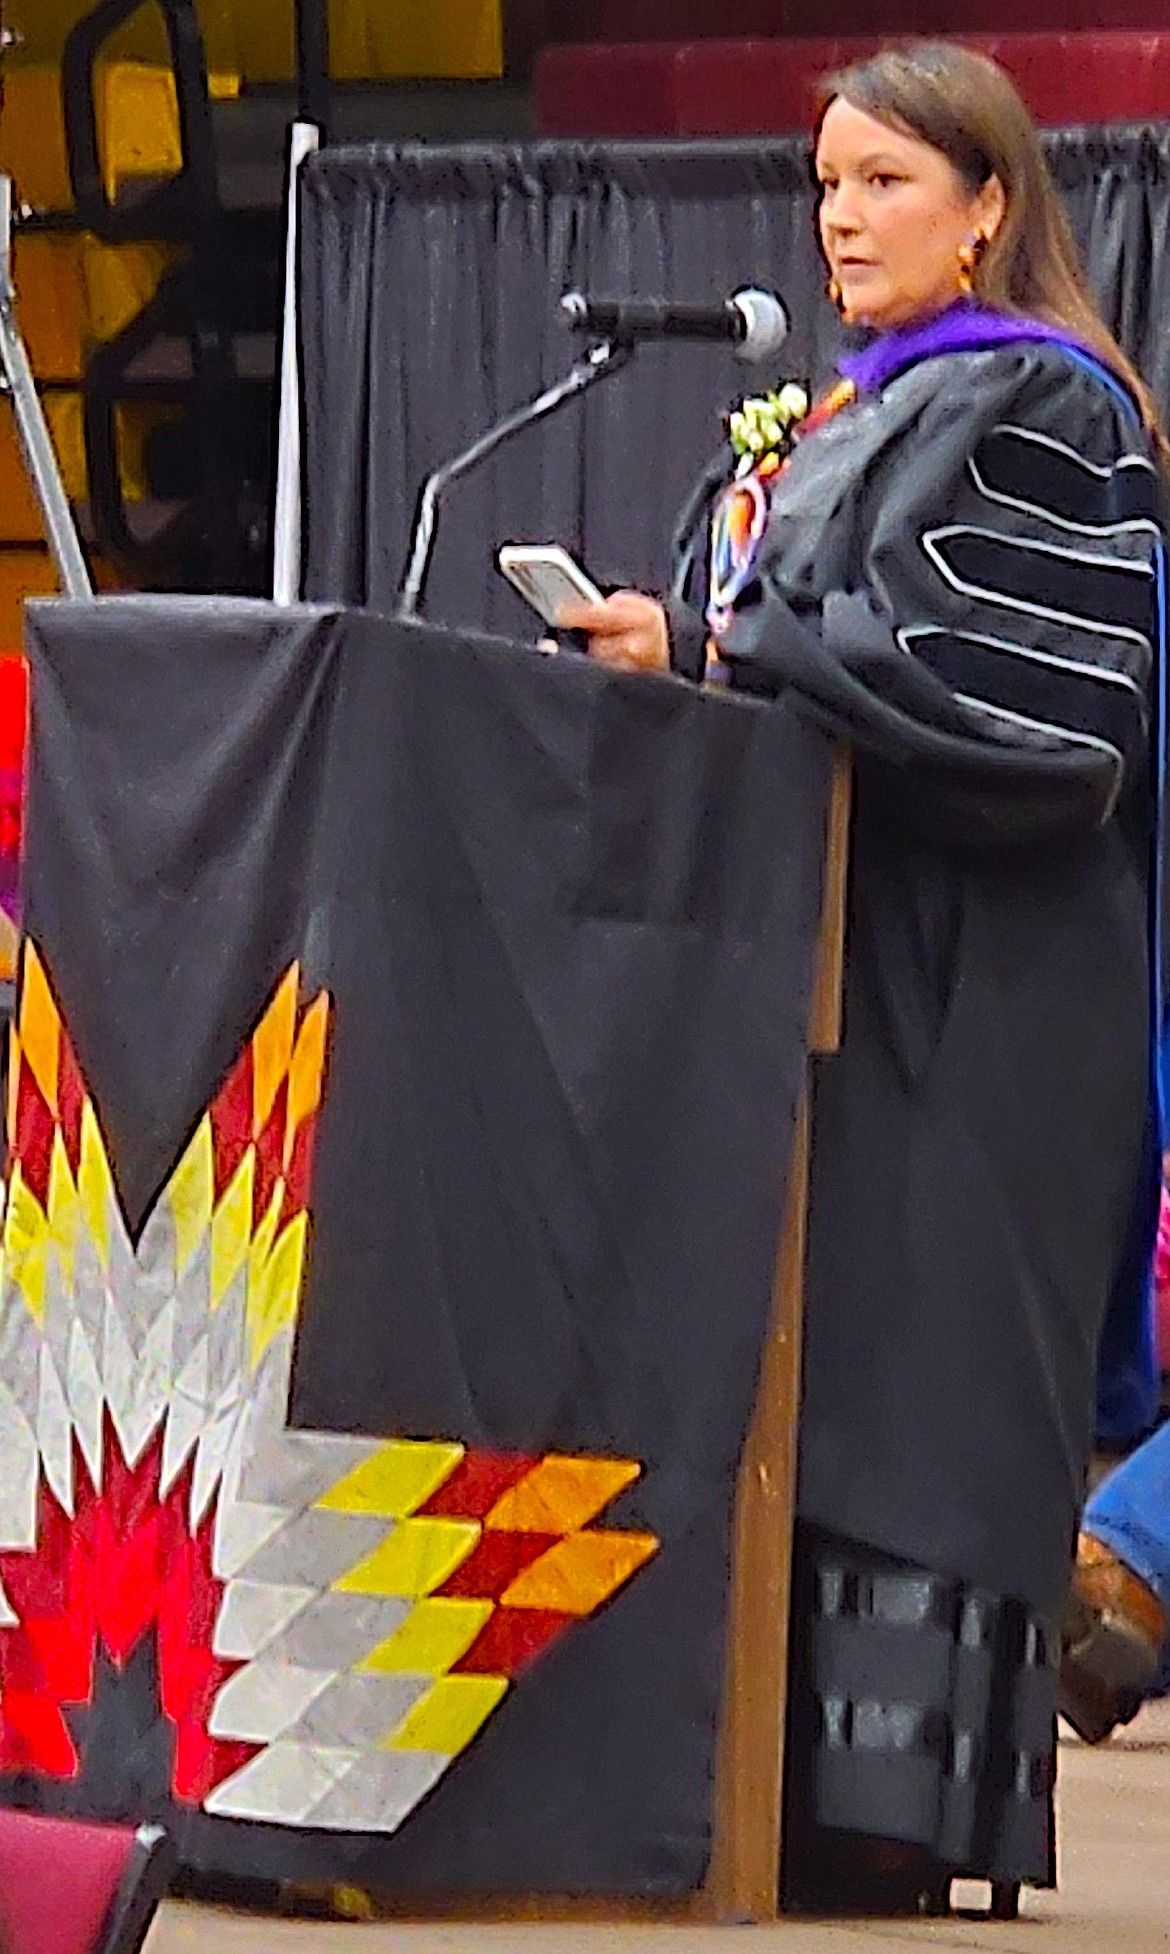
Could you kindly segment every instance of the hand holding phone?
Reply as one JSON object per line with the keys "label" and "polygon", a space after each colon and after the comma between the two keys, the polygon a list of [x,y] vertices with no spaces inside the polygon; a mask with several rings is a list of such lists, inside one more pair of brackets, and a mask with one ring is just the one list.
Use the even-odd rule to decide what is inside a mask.
{"label": "hand holding phone", "polygon": [[547,624],[556,626],[561,606],[571,603],[603,604],[603,594],[562,546],[555,545],[505,545],[498,552],[498,567],[513,586]]}
{"label": "hand holding phone", "polygon": [[[663,606],[656,600],[632,589],[603,596],[572,558],[558,546],[510,546],[499,551],[499,568],[540,615],[563,632],[561,643],[576,643],[599,662],[619,671],[668,671],[670,663],[669,635]],[[584,607],[594,614],[587,621],[576,615]]]}

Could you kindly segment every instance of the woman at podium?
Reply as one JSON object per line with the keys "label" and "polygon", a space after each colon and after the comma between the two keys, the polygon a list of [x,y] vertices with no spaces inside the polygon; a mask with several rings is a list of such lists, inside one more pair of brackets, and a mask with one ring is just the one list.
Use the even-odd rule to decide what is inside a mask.
{"label": "woman at podium", "polygon": [[1096,1342],[1116,1272],[1152,1232],[1158,1152],[1149,1087],[1163,603],[1162,441],[1146,391],[1093,310],[1031,120],[997,67],[957,47],[922,44],[882,54],[829,82],[816,132],[820,233],[831,289],[853,340],[836,384],[787,441],[759,442],[711,506],[689,603],[623,592],[563,619],[589,632],[593,655],[619,668],[675,671],[792,701],[853,749],[855,786],[843,1047],[816,1077],[789,1760],[789,1901],[824,1907],[911,1907],[954,1874],[1051,1883],[1055,1692],[1060,1622],[1091,1439]]}

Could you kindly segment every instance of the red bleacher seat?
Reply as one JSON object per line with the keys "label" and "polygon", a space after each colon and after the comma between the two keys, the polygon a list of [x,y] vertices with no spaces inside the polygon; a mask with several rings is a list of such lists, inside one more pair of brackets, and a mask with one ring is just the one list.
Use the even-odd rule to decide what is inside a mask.
{"label": "red bleacher seat", "polygon": [[139,1954],[174,1864],[174,1847],[162,1827],[101,1824],[0,1807],[0,1947],[4,1954]]}
{"label": "red bleacher seat", "polygon": [[[828,71],[875,50],[888,35],[566,45],[547,47],[538,59],[535,78],[538,127],[543,134],[558,136],[704,136],[781,133],[808,128],[817,79]],[[1170,30],[1113,28],[1044,32],[963,34],[963,42],[994,57],[1013,75],[1042,126],[1170,118]]]}
{"label": "red bleacher seat", "polygon": [[577,31],[557,38],[582,42],[653,41],[680,43],[698,39],[748,39],[911,34],[991,34],[1092,29],[1150,30],[1165,26],[1164,9],[1154,0],[572,0],[570,11]]}

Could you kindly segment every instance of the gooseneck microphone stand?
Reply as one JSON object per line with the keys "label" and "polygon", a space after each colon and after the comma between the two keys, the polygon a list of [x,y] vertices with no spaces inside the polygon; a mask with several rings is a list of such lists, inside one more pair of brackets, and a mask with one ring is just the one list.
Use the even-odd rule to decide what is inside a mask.
{"label": "gooseneck microphone stand", "polygon": [[397,612],[400,618],[416,618],[433,553],[439,509],[447,489],[486,459],[507,439],[544,418],[627,364],[634,352],[634,344],[624,340],[608,340],[592,348],[560,381],[495,424],[467,449],[441,466],[426,479],[420,496],[411,552],[401,589]]}

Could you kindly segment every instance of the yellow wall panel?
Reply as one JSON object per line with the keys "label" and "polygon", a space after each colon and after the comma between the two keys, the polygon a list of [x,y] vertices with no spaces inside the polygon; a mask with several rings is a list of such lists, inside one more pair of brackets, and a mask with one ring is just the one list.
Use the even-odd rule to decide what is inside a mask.
{"label": "yellow wall panel", "polygon": [[87,493],[87,471],[84,432],[83,406],[80,394],[61,393],[47,395],[44,401],[46,418],[66,493],[72,501],[83,501]]}
{"label": "yellow wall panel", "polygon": [[[332,67],[337,79],[491,79],[501,75],[503,51],[501,0],[329,0]],[[252,83],[291,79],[294,67],[293,0],[199,0],[198,10],[208,66],[213,73],[213,94],[232,93],[224,78],[239,75]],[[67,32],[92,0],[30,0],[20,24],[26,39],[20,61],[9,68],[9,83],[29,71],[53,72],[46,64],[58,62]],[[111,66],[145,66],[165,73],[170,64],[158,9],[146,6],[107,43],[104,60]],[[27,189],[29,200],[61,208],[68,197],[59,137],[52,197]],[[9,146],[18,154],[28,145],[12,138]]]}
{"label": "yellow wall panel", "polygon": [[148,494],[147,461],[147,445],[151,434],[156,428],[182,417],[182,409],[174,406],[146,403],[126,403],[116,408],[116,427],[122,491],[128,501],[144,501]]}
{"label": "yellow wall panel", "polygon": [[5,73],[3,110],[0,114],[0,167],[11,176],[21,199],[37,207],[62,211],[73,204],[67,162],[59,74],[54,66],[19,65],[8,68]]}
{"label": "yellow wall panel", "polygon": [[[173,175],[181,163],[175,83],[168,64],[105,60],[99,67],[96,87],[99,140],[107,193],[113,197],[126,179]],[[63,210],[73,205],[65,142],[59,70],[54,65],[26,64],[13,66],[5,75],[3,113],[0,117],[0,166],[11,175],[22,200],[42,209]]]}
{"label": "yellow wall panel", "polygon": [[[205,54],[209,70],[239,71],[241,67],[237,36],[237,7],[232,0],[198,0],[197,10],[204,41]],[[270,0],[268,11],[281,14],[292,9],[286,7],[286,0]]]}
{"label": "yellow wall panel", "polygon": [[[123,496],[131,502],[145,499],[147,492],[146,448],[151,432],[181,411],[172,406],[128,402],[115,408],[117,448]],[[49,393],[44,400],[46,417],[66,492],[71,501],[82,502],[88,494],[88,483],[83,404],[80,393]],[[0,539],[6,535],[3,510],[0,506]]]}
{"label": "yellow wall panel", "polygon": [[173,73],[167,68],[138,62],[110,61],[99,69],[97,87],[99,146],[107,197],[115,198],[122,183],[129,178],[165,178],[177,174],[182,165],[176,89]]}
{"label": "yellow wall panel", "polygon": [[[254,82],[289,80],[294,72],[294,31],[293,10],[289,0],[233,0],[230,6],[231,62],[221,58],[221,66],[236,66],[245,80]],[[226,46],[226,31],[220,30]]]}
{"label": "yellow wall panel", "polygon": [[26,597],[50,595],[56,592],[58,585],[52,560],[45,550],[0,550],[0,645],[6,649],[16,649],[22,644],[22,613]]}
{"label": "yellow wall panel", "polygon": [[[14,13],[23,40],[17,62],[53,63],[59,60],[68,31],[93,5],[95,0],[18,0],[19,14]],[[168,48],[161,15],[155,6],[145,5],[106,43],[110,58],[167,64]],[[198,0],[197,8],[209,66],[214,67],[225,60],[228,67],[234,61],[233,0]],[[280,9],[288,0],[262,0]]]}
{"label": "yellow wall panel", "polygon": [[[370,0],[328,0],[332,74],[339,80],[414,78],[497,78],[503,71],[501,0]],[[246,81],[261,82],[291,79],[294,62],[294,27],[291,0],[205,0],[200,10],[210,66],[239,72]]]}
{"label": "yellow wall panel", "polygon": [[[24,0],[13,20],[19,27],[22,43],[18,58],[9,68],[9,76],[26,63],[50,64],[59,60],[68,32],[90,8],[92,0]],[[117,49],[133,59],[166,58],[166,40],[161,18],[156,8],[147,5],[118,33]]]}
{"label": "yellow wall panel", "polygon": [[7,542],[40,542],[44,535],[42,520],[25,468],[10,401],[3,399],[0,403],[0,540]]}
{"label": "yellow wall panel", "polygon": [[13,269],[17,295],[17,316],[35,374],[39,380],[78,381],[83,367],[83,343],[87,335],[87,299],[82,270],[83,240],[78,236],[58,236],[30,232],[14,238]]}
{"label": "yellow wall panel", "polygon": [[130,323],[151,299],[175,251],[171,247],[149,244],[111,246],[84,235],[67,236],[28,232],[15,238],[13,259],[18,317],[36,377],[42,381],[76,381],[81,377],[87,343],[109,340]]}
{"label": "yellow wall panel", "polygon": [[420,5],[417,0],[329,0],[331,67],[336,78],[343,80],[369,78],[497,78],[502,71],[502,33],[500,0],[439,0],[438,4]]}
{"label": "yellow wall panel", "polygon": [[[0,398],[0,543],[39,542],[45,535],[40,513],[24,464],[9,402]],[[87,469],[81,396],[71,393],[48,394],[44,403],[52,441],[68,496],[77,503],[87,495]],[[133,404],[118,409],[118,432],[122,490],[128,501],[141,501],[147,493],[146,446],[152,428],[176,413],[176,409]]]}
{"label": "yellow wall panel", "polygon": [[[497,78],[502,72],[503,56],[500,0],[431,0],[431,4],[419,4],[419,0],[361,0],[368,24],[369,65],[363,72],[369,76],[415,78]],[[345,6],[353,6],[353,0],[332,0],[331,19]],[[346,72],[334,61],[334,69],[340,78],[346,78]]]}
{"label": "yellow wall panel", "polygon": [[82,240],[81,271],[86,332],[96,340],[107,341],[129,325],[152,298],[166,269],[180,253],[178,247],[149,243],[109,246],[87,236]]}

